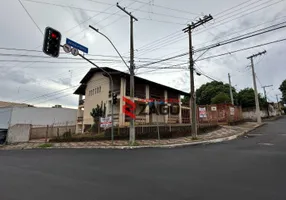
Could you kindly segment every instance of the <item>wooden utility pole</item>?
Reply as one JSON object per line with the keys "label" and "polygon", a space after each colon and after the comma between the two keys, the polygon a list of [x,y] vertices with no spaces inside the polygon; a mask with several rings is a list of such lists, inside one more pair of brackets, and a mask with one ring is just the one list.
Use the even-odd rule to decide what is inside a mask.
{"label": "wooden utility pole", "polygon": [[191,108],[190,112],[190,116],[192,124],[192,138],[195,139],[197,138],[197,128],[196,109],[196,101],[194,83],[194,65],[193,56],[192,37],[192,30],[201,25],[213,19],[214,18],[210,15],[206,16],[205,15],[203,19],[200,18],[197,22],[193,22],[190,24],[185,28],[183,30],[185,33],[188,32],[189,38],[189,59],[190,79],[190,108]]}
{"label": "wooden utility pole", "polygon": [[[122,8],[117,2],[117,7],[125,13],[130,16],[130,66],[129,70],[130,72],[130,99],[134,104],[134,93],[135,89],[134,76],[135,65],[134,64],[134,47],[133,28],[133,24],[134,20],[137,21],[139,20],[131,14],[132,13],[127,12],[125,8]],[[129,141],[132,146],[135,142],[135,128],[134,123],[135,125],[135,120],[136,119],[132,118],[130,120],[130,126]],[[130,110],[131,114],[134,114],[134,112],[132,109]]]}
{"label": "wooden utility pole", "polygon": [[228,73],[229,82],[229,86],[231,101],[232,105],[234,105],[233,92],[232,91],[231,78],[230,73]]}
{"label": "wooden utility pole", "polygon": [[268,103],[267,99],[267,95],[266,90],[265,88],[274,86],[273,85],[269,85],[267,86],[262,86],[264,93],[265,100],[267,104],[267,110],[268,118],[270,116]]}
{"label": "wooden utility pole", "polygon": [[258,96],[257,87],[255,73],[254,67],[253,58],[261,55],[266,53],[266,51],[262,51],[264,52],[260,52],[251,56],[250,56],[246,58],[251,60],[251,64],[252,70],[253,81],[255,96],[256,113],[257,118],[257,122],[260,123],[261,123],[260,109]]}

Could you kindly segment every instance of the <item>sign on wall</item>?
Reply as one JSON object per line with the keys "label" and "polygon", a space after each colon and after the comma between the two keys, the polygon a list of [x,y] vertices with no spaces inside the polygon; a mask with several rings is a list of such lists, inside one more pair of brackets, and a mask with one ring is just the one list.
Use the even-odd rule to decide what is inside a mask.
{"label": "sign on wall", "polygon": [[234,107],[230,107],[230,115],[232,115],[233,116],[235,112],[235,111]]}
{"label": "sign on wall", "polygon": [[215,106],[211,106],[211,111],[217,111],[217,107]]}
{"label": "sign on wall", "polygon": [[206,118],[207,116],[206,112],[206,108],[204,107],[199,107],[199,117],[202,118]]}

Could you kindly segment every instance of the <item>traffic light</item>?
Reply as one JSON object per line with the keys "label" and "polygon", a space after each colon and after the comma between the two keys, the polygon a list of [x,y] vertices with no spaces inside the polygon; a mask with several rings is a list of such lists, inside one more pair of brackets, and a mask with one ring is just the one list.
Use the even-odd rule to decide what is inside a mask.
{"label": "traffic light", "polygon": [[113,93],[112,96],[112,103],[115,104],[117,103],[117,94]]}
{"label": "traffic light", "polygon": [[52,57],[58,57],[59,55],[60,50],[61,34],[60,32],[50,27],[46,27],[44,36],[43,51],[46,54]]}

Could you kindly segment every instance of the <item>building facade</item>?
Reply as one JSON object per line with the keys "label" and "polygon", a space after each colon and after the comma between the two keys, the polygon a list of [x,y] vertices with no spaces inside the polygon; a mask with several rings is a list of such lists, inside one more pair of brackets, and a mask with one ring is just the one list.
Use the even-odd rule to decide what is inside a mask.
{"label": "building facade", "polygon": [[[166,86],[135,76],[135,90],[134,99],[136,107],[135,112],[136,114],[135,123],[140,124],[167,123],[182,123],[182,110],[181,97],[189,94],[185,92]],[[97,105],[106,104],[106,116],[111,116],[112,96],[110,88],[111,82],[108,76],[99,69],[93,67],[84,77],[81,81],[81,84],[74,93],[75,94],[79,95],[79,103],[77,115],[78,122],[77,123],[77,132],[85,132],[93,125],[93,119],[90,113]],[[123,106],[125,105],[124,98],[130,99],[130,75],[120,71],[105,67],[104,70],[111,74],[113,82],[113,92],[117,94],[117,102],[113,107],[114,117],[114,124],[118,126],[129,126],[130,117],[126,116],[123,112]],[[167,102],[168,106],[167,113],[163,114],[158,110],[154,112],[152,110],[150,115],[150,109],[153,109],[154,104],[147,103],[155,99]],[[176,112],[172,112],[172,109],[177,109]],[[174,103],[176,103],[176,108],[173,108]],[[143,105],[148,104],[148,107]],[[158,105],[156,108],[160,109]]]}

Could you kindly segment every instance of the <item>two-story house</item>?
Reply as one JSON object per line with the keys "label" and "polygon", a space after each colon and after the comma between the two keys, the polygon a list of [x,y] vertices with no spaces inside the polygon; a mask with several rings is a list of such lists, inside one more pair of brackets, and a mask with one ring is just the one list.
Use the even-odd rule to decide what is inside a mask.
{"label": "two-story house", "polygon": [[[97,104],[101,106],[101,102],[106,103],[106,115],[111,116],[111,109],[112,97],[110,89],[110,81],[108,76],[98,68],[91,68],[81,81],[81,84],[74,93],[80,96],[79,97],[77,132],[83,132],[89,129],[93,123],[93,119],[90,113]],[[170,113],[163,115],[153,113],[149,114],[150,105],[145,108],[145,115],[136,115],[135,123],[147,124],[158,123],[182,123],[182,115],[181,96],[189,95],[188,93],[142,78],[135,76],[135,91],[134,100],[136,104],[136,109],[135,113],[140,113],[142,106],[138,106],[150,99],[159,99],[169,101],[168,99],[177,100],[179,107],[178,114],[172,115],[170,111],[167,111]],[[117,95],[117,104],[114,105],[114,124],[120,126],[128,126],[130,118],[123,113],[123,106],[124,104],[123,97],[129,98],[130,92],[130,74],[125,73],[111,68],[106,67],[102,68],[112,76],[114,88],[113,90]]]}

